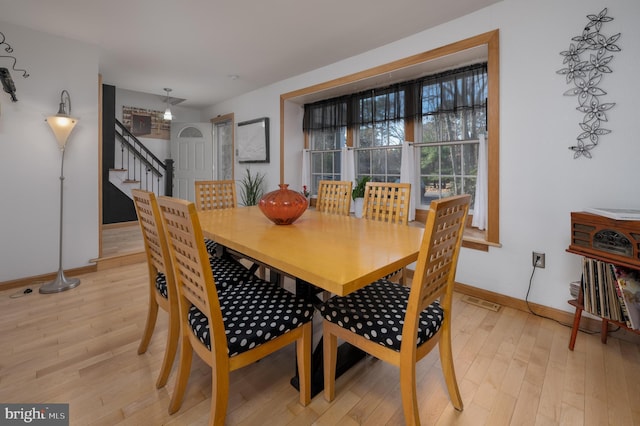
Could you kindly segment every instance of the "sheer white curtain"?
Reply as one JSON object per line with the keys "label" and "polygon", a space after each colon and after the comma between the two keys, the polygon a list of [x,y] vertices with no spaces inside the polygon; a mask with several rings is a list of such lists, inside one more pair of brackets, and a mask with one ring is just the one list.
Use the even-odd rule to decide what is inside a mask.
{"label": "sheer white curtain", "polygon": [[[354,150],[344,146],[341,151],[341,180],[346,181],[350,181],[355,183],[355,157]],[[354,213],[354,204],[352,201],[350,211]]]}
{"label": "sheer white curtain", "polygon": [[305,185],[309,191],[311,191],[311,187],[310,164],[310,151],[307,149],[303,149],[302,154],[302,172],[301,170],[302,178],[301,187],[302,189]]}
{"label": "sheer white curtain", "polygon": [[481,134],[479,138],[478,168],[477,177],[474,209],[473,213],[472,226],[482,230],[486,229],[487,213],[487,195],[488,175],[487,148],[485,135]]}
{"label": "sheer white curtain", "polygon": [[416,184],[416,178],[415,151],[412,143],[408,142],[404,142],[402,146],[401,157],[400,180],[403,183],[411,183],[411,194],[408,221],[415,221],[415,214],[416,196],[419,195],[417,189],[420,186]]}

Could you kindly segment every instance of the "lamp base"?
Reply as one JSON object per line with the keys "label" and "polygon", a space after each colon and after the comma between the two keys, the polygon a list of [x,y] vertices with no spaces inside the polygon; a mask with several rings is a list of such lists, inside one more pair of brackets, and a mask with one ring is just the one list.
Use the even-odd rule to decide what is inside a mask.
{"label": "lamp base", "polygon": [[41,286],[38,292],[45,294],[56,293],[71,289],[76,287],[80,284],[80,280],[76,278],[67,279],[64,274],[63,270],[61,268],[58,272],[56,279]]}

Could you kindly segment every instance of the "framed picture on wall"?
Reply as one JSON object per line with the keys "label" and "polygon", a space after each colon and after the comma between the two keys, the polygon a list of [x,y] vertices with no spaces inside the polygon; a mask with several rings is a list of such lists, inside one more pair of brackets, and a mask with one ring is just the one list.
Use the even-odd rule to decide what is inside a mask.
{"label": "framed picture on wall", "polygon": [[141,108],[126,106],[122,106],[122,123],[134,136],[148,138],[161,139],[170,140],[170,121],[163,119],[164,113],[165,112]]}
{"label": "framed picture on wall", "polygon": [[237,146],[236,153],[239,163],[269,163],[269,117],[255,119],[238,123],[237,140],[236,139]]}

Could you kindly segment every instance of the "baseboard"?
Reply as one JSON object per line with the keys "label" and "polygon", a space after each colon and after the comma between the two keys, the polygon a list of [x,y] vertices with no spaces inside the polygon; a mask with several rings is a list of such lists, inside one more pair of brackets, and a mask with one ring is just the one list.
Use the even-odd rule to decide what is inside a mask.
{"label": "baseboard", "polygon": [[[51,273],[40,275],[21,278],[4,282],[0,282],[0,291],[32,285],[36,283],[41,284],[54,280],[57,276],[57,271]],[[69,269],[64,271],[65,276],[72,277],[97,271],[97,266],[94,264],[78,268]]]}
{"label": "baseboard", "polygon": [[135,252],[112,256],[95,259],[92,261],[96,262],[98,272],[103,270],[121,266],[129,265],[146,261],[146,254],[143,250],[139,252]]}
{"label": "baseboard", "polygon": [[[528,303],[524,300],[515,298],[498,293],[482,289],[465,284],[456,282],[454,290],[458,293],[470,296],[490,302],[496,303],[502,306],[511,308],[526,312],[532,312],[537,315],[551,319],[566,325],[570,328],[572,326],[574,313],[560,310],[531,302]],[[591,318],[583,314],[581,321],[581,329],[586,330],[590,332],[599,333],[601,329],[601,320]],[[413,276],[413,271],[406,269],[405,274],[410,280]],[[566,299],[569,300],[569,295]],[[567,338],[569,340],[569,333]]]}
{"label": "baseboard", "polygon": [[[507,307],[527,312],[531,311],[537,314],[557,321],[562,323],[571,325],[573,321],[573,313],[549,307],[531,302],[527,303],[526,301],[464,284],[456,282],[455,287],[456,292],[492,302]],[[599,331],[600,327],[600,321],[597,321],[597,325],[593,329]],[[583,320],[590,320],[588,317]]]}

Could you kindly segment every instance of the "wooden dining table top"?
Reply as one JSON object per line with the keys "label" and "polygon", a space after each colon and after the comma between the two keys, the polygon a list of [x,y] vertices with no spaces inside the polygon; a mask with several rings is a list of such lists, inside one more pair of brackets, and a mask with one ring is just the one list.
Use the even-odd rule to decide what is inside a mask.
{"label": "wooden dining table top", "polygon": [[218,210],[199,211],[198,216],[204,235],[222,245],[285,273],[338,295],[346,295],[417,260],[423,233],[423,228],[381,222],[319,212],[310,208],[291,225],[276,225],[263,215],[257,206]]}

